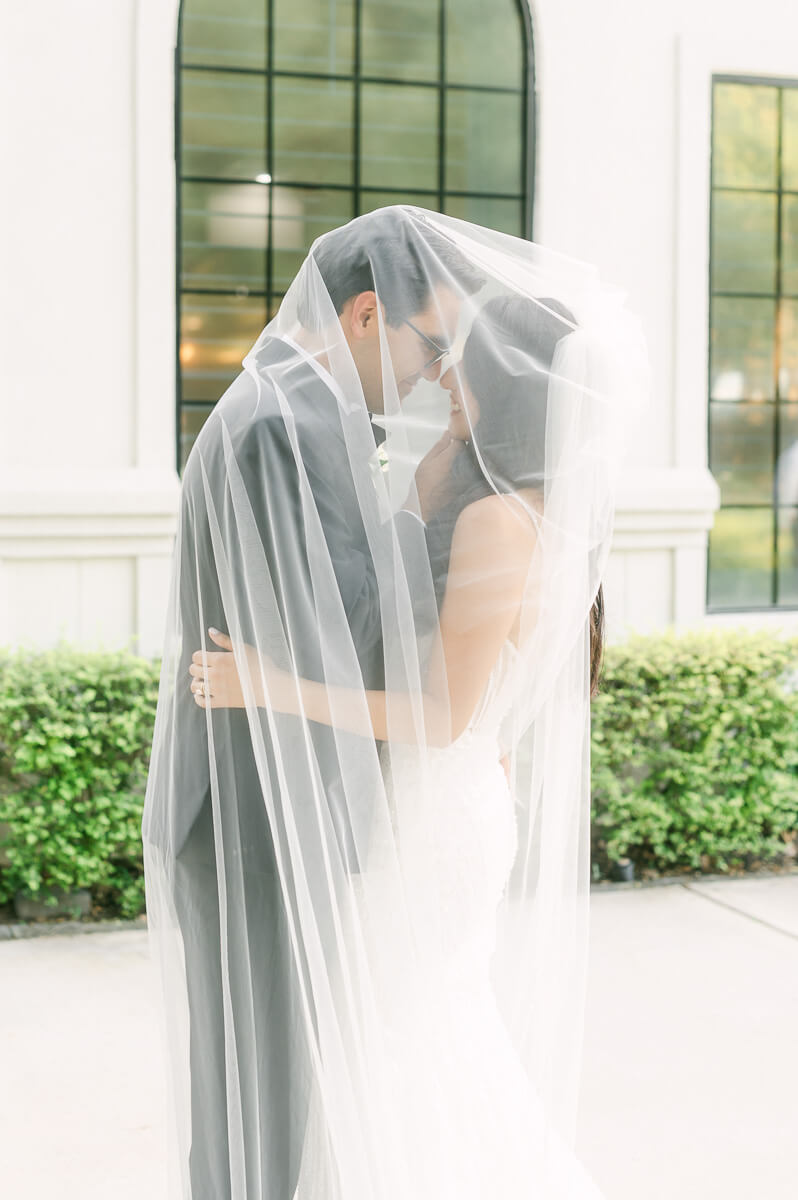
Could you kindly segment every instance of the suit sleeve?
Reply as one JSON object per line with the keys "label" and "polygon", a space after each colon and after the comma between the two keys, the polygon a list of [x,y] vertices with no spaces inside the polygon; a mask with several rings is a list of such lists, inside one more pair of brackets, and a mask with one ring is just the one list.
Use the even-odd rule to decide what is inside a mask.
{"label": "suit sleeve", "polygon": [[[379,647],[382,634],[380,604],[376,574],[360,512],[360,508],[343,447],[320,436],[314,444],[311,430],[300,435],[300,451],[356,651],[363,662]],[[238,460],[249,496],[262,496],[262,503],[253,504],[254,516],[285,612],[288,605],[298,606],[310,591],[309,568],[304,542],[298,468],[284,423],[279,415],[260,421],[248,434]],[[423,527],[411,513],[398,513],[394,521],[403,549],[423,540]]]}

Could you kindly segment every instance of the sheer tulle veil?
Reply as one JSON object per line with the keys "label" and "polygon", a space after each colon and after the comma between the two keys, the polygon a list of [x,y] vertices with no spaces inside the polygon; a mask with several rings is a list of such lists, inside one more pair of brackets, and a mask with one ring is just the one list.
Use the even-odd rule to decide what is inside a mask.
{"label": "sheer tulle veil", "polygon": [[[447,871],[457,866],[459,827],[456,768],[479,733],[474,716],[488,686],[498,724],[480,750],[508,780],[516,842],[505,881],[483,925],[490,990],[509,1047],[541,1108],[545,1128],[529,1128],[530,1178],[512,1196],[573,1196],[563,1163],[575,1134],[588,947],[590,771],[590,615],[610,551],[616,486],[629,427],[646,395],[647,375],[640,324],[594,268],[522,240],[419,208],[399,205],[368,214],[316,240],[286,295],[197,437],[185,470],[143,830],[149,935],[161,977],[169,1074],[173,1195],[292,1200],[312,1118],[319,1191],[298,1191],[296,1200],[464,1200],[451,1159],[468,1139],[441,1048],[441,1006],[467,1004],[463,989],[441,990],[441,964],[455,962],[468,935],[468,915],[453,923]],[[393,1063],[409,1055],[427,1125],[437,1122],[435,1163],[412,1150]],[[191,662],[213,665],[223,653],[233,662],[243,698],[236,705],[201,704],[190,689]],[[441,817],[435,797],[446,797],[453,863],[441,859]],[[429,489],[430,449],[444,445],[448,470]],[[352,296],[374,299],[353,313]],[[474,857],[461,870],[480,872]]]}

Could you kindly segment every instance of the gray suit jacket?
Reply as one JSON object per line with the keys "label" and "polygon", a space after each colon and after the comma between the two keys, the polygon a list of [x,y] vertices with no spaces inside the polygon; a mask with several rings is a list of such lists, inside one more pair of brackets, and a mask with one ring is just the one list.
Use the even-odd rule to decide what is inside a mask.
{"label": "gray suit jacket", "polygon": [[[182,632],[176,694],[160,718],[166,724],[161,741],[168,746],[171,734],[178,753],[151,764],[146,835],[157,843],[163,838],[177,856],[203,805],[210,802],[210,756],[205,713],[192,701],[188,673],[192,652],[201,646],[201,626],[229,630],[208,517],[206,488],[210,490],[213,509],[222,510],[227,472],[219,413],[229,431],[237,464],[251,507],[267,572],[274,584],[283,625],[291,631],[299,669],[308,677],[322,678],[319,633],[314,612],[309,607],[308,567],[296,464],[274,389],[264,386],[259,397],[252,376],[242,371],[209,418],[187,463],[181,495],[181,553],[177,596]],[[291,369],[291,405],[300,449],[366,688],[383,687],[381,623],[377,583],[346,451],[337,399],[309,364],[301,363]],[[242,852],[267,857],[273,853],[264,816],[263,788],[256,769],[246,711],[218,709],[214,711],[215,772],[221,790],[238,797]],[[312,723],[311,737],[340,850],[349,871],[359,867],[346,812],[353,799],[343,797],[338,750],[341,734]],[[290,347],[278,339],[267,339],[258,355],[262,380],[269,380],[269,367],[296,357]],[[411,513],[397,514],[397,532],[410,553],[423,552],[424,528]],[[299,792],[312,786],[307,764],[295,760],[290,786]],[[270,738],[264,713],[262,724],[268,754]],[[167,810],[158,803],[161,797],[174,797]],[[370,802],[364,787],[363,806]],[[244,623],[247,610],[238,609]],[[235,548],[245,557],[246,546]]]}

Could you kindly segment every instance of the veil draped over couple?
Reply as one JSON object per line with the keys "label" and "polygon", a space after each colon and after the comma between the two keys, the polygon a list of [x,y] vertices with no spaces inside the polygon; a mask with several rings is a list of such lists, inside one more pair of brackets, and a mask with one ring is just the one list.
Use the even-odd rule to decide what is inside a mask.
{"label": "veil draped over couple", "polygon": [[287,293],[203,427],[185,468],[143,831],[148,922],[162,982],[169,1085],[171,1195],[200,1200],[580,1200],[600,1193],[574,1152],[587,956],[589,873],[589,712],[601,656],[603,574],[612,532],[613,498],[624,433],[647,384],[640,325],[592,268],[527,242],[419,208],[397,205],[358,218],[316,240]]}

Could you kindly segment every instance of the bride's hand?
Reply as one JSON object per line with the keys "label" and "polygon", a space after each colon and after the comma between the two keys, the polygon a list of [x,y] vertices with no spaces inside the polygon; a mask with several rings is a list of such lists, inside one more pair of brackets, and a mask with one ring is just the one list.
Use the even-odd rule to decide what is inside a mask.
{"label": "bride's hand", "polygon": [[[242,682],[233,652],[233,643],[227,635],[211,627],[209,634],[214,643],[223,648],[220,653],[197,650],[192,654],[192,662],[189,671],[191,678],[191,691],[198,706],[204,708],[242,708],[246,705]],[[263,687],[263,675],[265,677],[271,703],[275,685],[282,674],[272,661],[248,644],[239,648],[247,663],[248,673],[258,706],[264,706]]]}
{"label": "bride's hand", "polygon": [[425,521],[449,499],[447,487],[454,459],[463,451],[463,442],[454,438],[447,430],[433,445],[418,465],[414,478],[417,503],[411,492],[405,507],[413,510],[420,509],[421,518]]}

